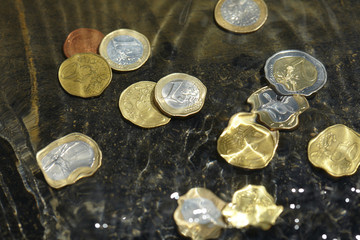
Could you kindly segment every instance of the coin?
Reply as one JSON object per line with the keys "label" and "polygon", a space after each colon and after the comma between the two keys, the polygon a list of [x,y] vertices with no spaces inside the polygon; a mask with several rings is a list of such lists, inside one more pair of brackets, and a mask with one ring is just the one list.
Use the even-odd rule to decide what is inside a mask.
{"label": "coin", "polygon": [[327,73],[323,64],[312,56],[304,52],[296,50],[286,50],[277,53],[270,57],[266,62],[264,70],[265,70],[265,75],[270,84],[275,87],[277,92],[282,95],[289,95],[298,94],[306,96],[309,96],[324,86],[327,80]]}
{"label": "coin", "polygon": [[240,112],[232,116],[227,127],[225,129],[220,136],[217,142],[217,150],[221,157],[222,157],[229,163],[235,166],[250,169],[257,169],[266,167],[272,159],[275,154],[279,140],[279,131],[272,131],[261,125],[256,123],[256,119],[257,115],[254,113],[244,113]]}
{"label": "coin", "polygon": [[119,107],[122,114],[124,118],[137,125],[144,128],[152,128],[160,126],[167,124],[171,120],[167,116],[163,115],[154,104],[154,88],[156,84],[155,82],[147,81],[141,81],[131,85],[122,92],[119,99]]}
{"label": "coin", "polygon": [[300,95],[284,96],[280,96],[275,93],[270,87],[264,87],[254,92],[248,99],[248,103],[252,104],[252,108],[251,112],[259,114],[259,120],[271,129],[273,130],[280,129],[291,129],[295,128],[298,124],[299,120],[298,118],[300,114],[310,107],[306,98]]}
{"label": "coin", "polygon": [[240,33],[248,33],[253,32],[259,29],[265,22],[267,18],[268,14],[268,10],[266,5],[263,0],[219,0],[215,8],[214,13],[216,22],[223,28],[233,32]]}
{"label": "coin", "polygon": [[66,60],[62,63],[59,69],[58,75],[61,86],[70,94],[76,96],[86,98],[98,96],[103,92],[110,83],[112,77],[112,73],[111,69],[106,61],[101,56],[91,53],[80,53],[74,55]]}
{"label": "coin", "polygon": [[275,224],[276,220],[279,216],[283,210],[283,207],[276,205],[274,199],[266,190],[264,186],[252,185],[247,185],[247,186],[235,192],[232,198],[232,202],[226,205],[222,211],[225,221],[230,227],[243,228],[252,225],[250,226],[260,227],[264,230],[268,230],[271,226]]}
{"label": "coin", "polygon": [[316,137],[311,140],[308,145],[308,157],[311,163],[315,166],[323,169],[331,175],[335,177],[340,177],[354,174],[357,170],[360,164],[360,134],[345,125],[338,124],[329,127],[324,130]]}
{"label": "coin", "polygon": [[101,42],[104,37],[104,34],[99,31],[95,29],[85,28],[80,28],[71,32],[67,37],[64,43],[63,48],[64,53],[66,57],[70,57],[78,53],[84,53],[89,52],[97,54],[98,53],[98,49]]}
{"label": "coin", "polygon": [[131,71],[140,68],[148,59],[150,55],[150,44],[147,38],[142,34],[136,31],[128,29],[120,29],[112,32],[106,35],[102,41],[99,48],[100,55],[104,57],[108,62],[112,69],[119,71]]}
{"label": "coin", "polygon": [[51,187],[56,188],[60,188],[67,185],[72,184],[84,177],[92,176],[101,165],[102,158],[102,154],[96,142],[86,135],[79,133],[71,133],[51,143],[36,154],[37,162],[46,180]]}
{"label": "coin", "polygon": [[192,188],[184,195],[178,199],[178,206],[175,211],[173,216],[180,233],[187,237],[194,239],[205,239],[216,238],[220,236],[221,230],[225,225],[222,219],[221,211],[226,204],[225,202],[220,199],[213,193],[209,190],[204,188]]}
{"label": "coin", "polygon": [[181,73],[174,73],[161,78],[158,82],[155,87],[155,100],[160,109],[166,114],[170,116],[179,117],[183,117],[191,115],[196,113],[200,111],[204,104],[207,90],[203,83],[197,78],[187,74]]}

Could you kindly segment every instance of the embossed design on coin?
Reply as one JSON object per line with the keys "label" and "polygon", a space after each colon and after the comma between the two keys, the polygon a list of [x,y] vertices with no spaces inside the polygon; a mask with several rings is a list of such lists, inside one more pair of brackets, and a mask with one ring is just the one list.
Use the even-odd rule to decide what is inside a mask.
{"label": "embossed design on coin", "polygon": [[221,230],[225,225],[222,219],[221,212],[226,203],[220,199],[210,191],[204,188],[192,188],[184,195],[178,199],[178,206],[174,213],[174,219],[178,227],[180,233],[187,237],[194,239],[208,239],[220,237]]}
{"label": "embossed design on coin", "polygon": [[304,97],[299,95],[287,96],[280,96],[275,93],[271,88],[267,87],[263,87],[255,92],[248,98],[248,102],[252,105],[252,112],[257,113],[259,116],[260,121],[272,129],[291,129],[297,126],[299,121],[298,117],[304,111],[309,108],[308,100]]}
{"label": "embossed design on coin", "polygon": [[255,31],[259,29],[265,22],[267,18],[268,14],[267,6],[263,0],[219,0],[216,6],[214,11],[215,17],[216,22],[222,27],[230,31],[241,33],[247,33]]}
{"label": "embossed design on coin", "polygon": [[207,90],[200,80],[194,77],[187,74],[181,73],[175,73],[168,75],[159,80],[155,87],[155,100],[158,105],[162,111],[170,116],[177,116],[182,117],[190,115],[199,112],[204,104]]}
{"label": "embossed design on coin", "polygon": [[337,124],[327,128],[316,137],[309,142],[308,147],[308,158],[313,165],[317,167],[322,168],[334,177],[340,177],[354,174],[357,170],[360,164],[360,134],[342,124]]}
{"label": "embossed design on coin", "polygon": [[156,84],[155,82],[147,81],[141,81],[131,85],[122,92],[119,99],[119,107],[122,114],[124,118],[137,125],[144,128],[151,128],[161,126],[167,124],[171,119],[161,113],[155,105],[153,101],[154,88]]}
{"label": "embossed design on coin", "polygon": [[108,64],[101,56],[91,53],[80,53],[74,55],[63,62],[59,68],[58,77],[61,85],[69,94],[85,98],[99,96],[106,88],[110,84],[112,76],[112,71]]}
{"label": "embossed design on coin", "polygon": [[271,228],[271,226],[275,224],[276,220],[279,216],[283,210],[283,206],[277,206],[273,197],[266,191],[265,187],[261,186],[251,185],[247,185],[247,186],[239,190],[233,195],[232,202],[225,206],[222,213],[228,225],[232,227],[241,228],[249,226],[261,227],[263,230],[267,230]]}
{"label": "embossed design on coin", "polygon": [[327,80],[327,74],[325,68],[322,63],[310,55],[306,53],[296,50],[287,50],[276,53],[267,60],[264,68],[266,77],[270,84],[274,86],[281,95],[290,95],[297,94],[309,96],[323,87]]}
{"label": "embossed design on coin", "polygon": [[101,162],[102,154],[96,142],[87,136],[79,133],[72,133],[53,142],[43,149],[38,152],[36,157],[39,166],[44,175],[45,178],[49,185],[55,188],[59,188],[69,184],[75,183],[79,178],[90,176],[101,166]]}
{"label": "embossed design on coin", "polygon": [[256,123],[256,119],[257,115],[254,113],[238,113],[231,117],[228,125],[220,136],[217,142],[217,150],[221,157],[222,157],[229,163],[235,166],[251,169],[257,169],[266,167],[272,159],[275,153],[279,140],[279,131],[272,131],[261,125]]}
{"label": "embossed design on coin", "polygon": [[127,29],[119,29],[108,34],[104,38],[100,45],[99,51],[101,56],[105,57],[112,69],[119,71],[129,71],[137,69],[140,67],[146,62],[150,55],[150,44],[147,38],[142,34],[133,30]]}

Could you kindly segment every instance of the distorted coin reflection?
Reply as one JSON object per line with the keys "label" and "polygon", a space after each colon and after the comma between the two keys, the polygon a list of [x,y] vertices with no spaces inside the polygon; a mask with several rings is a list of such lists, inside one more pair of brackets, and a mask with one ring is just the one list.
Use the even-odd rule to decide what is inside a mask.
{"label": "distorted coin reflection", "polygon": [[195,222],[201,224],[217,223],[219,218],[221,217],[221,212],[214,204],[211,200],[204,198],[199,197],[201,198],[196,198],[186,199],[183,203],[181,210],[184,219],[189,222]]}
{"label": "distorted coin reflection", "polygon": [[198,100],[200,96],[200,92],[196,85],[190,82],[182,80],[176,80],[174,81],[169,82],[163,87],[162,92],[162,96],[165,100],[166,103],[170,106],[174,108],[181,108],[188,107],[191,105],[195,104]]}

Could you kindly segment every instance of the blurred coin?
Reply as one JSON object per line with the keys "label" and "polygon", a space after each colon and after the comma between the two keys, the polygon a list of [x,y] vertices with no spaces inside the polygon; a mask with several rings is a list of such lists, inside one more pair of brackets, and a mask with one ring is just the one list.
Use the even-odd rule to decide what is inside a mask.
{"label": "blurred coin", "polygon": [[105,59],[100,56],[96,54],[90,53],[80,53],[74,55],[66,60],[62,63],[59,69],[58,75],[61,86],[70,94],[76,96],[86,98],[98,96],[103,92],[110,83],[112,77],[112,73],[111,69]]}
{"label": "blurred coin", "polygon": [[99,31],[95,29],[85,28],[80,28],[71,32],[66,39],[64,45],[63,44],[63,49],[65,56],[69,58],[70,57],[78,53],[84,53],[89,52],[97,54],[98,52],[99,46],[101,42],[104,37],[104,34]]}
{"label": "blurred coin", "polygon": [[270,84],[275,87],[277,92],[282,95],[289,95],[298,94],[306,96],[309,96],[323,87],[327,80],[327,73],[323,64],[312,56],[304,52],[296,50],[287,50],[276,53],[267,60],[264,68],[266,77]]}
{"label": "blurred coin", "polygon": [[308,157],[310,161],[314,166],[322,168],[334,177],[340,177],[354,174],[357,170],[360,164],[360,134],[342,124],[338,124],[329,127],[324,130],[316,137],[311,140],[308,145]]}
{"label": "blurred coin", "polygon": [[184,117],[199,112],[203,106],[205,100],[207,89],[199,79],[190,75],[182,73],[174,73],[161,78],[158,82],[155,87],[155,100],[158,105],[163,112],[170,116],[175,116]]}
{"label": "blurred coin", "polygon": [[115,70],[120,71],[131,71],[140,68],[148,59],[150,55],[150,44],[147,38],[142,34],[136,31],[128,29],[120,29],[112,32],[106,35],[102,41],[99,49],[100,55],[104,57],[108,62],[111,67]]}
{"label": "blurred coin", "polygon": [[238,33],[246,33],[253,32],[259,29],[265,22],[267,18],[268,14],[268,10],[266,5],[263,0],[219,0],[215,8],[214,14],[216,22],[222,27],[230,31]]}
{"label": "blurred coin", "polygon": [[154,104],[154,88],[156,84],[155,82],[147,81],[141,81],[131,85],[122,92],[119,99],[119,107],[122,114],[124,118],[137,125],[144,128],[152,128],[160,126],[167,124],[171,120],[167,116],[163,115]]}

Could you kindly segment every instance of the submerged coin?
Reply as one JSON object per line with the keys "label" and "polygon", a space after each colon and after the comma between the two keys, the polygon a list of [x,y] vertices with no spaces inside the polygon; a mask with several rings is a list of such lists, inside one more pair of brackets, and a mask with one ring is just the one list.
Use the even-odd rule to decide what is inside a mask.
{"label": "submerged coin", "polygon": [[222,27],[230,31],[238,33],[246,33],[253,32],[259,29],[265,22],[267,18],[268,14],[268,10],[266,5],[263,0],[219,0],[215,8],[214,13],[216,22]]}
{"label": "submerged coin", "polygon": [[258,113],[260,121],[273,130],[278,129],[292,129],[297,126],[299,121],[298,118],[300,114],[310,107],[307,100],[305,97],[299,95],[285,96],[280,96],[275,93],[271,88],[267,87],[263,87],[255,92],[248,98],[248,102],[253,106],[251,112]]}
{"label": "submerged coin", "polygon": [[289,95],[298,94],[306,96],[309,96],[323,87],[327,80],[327,73],[323,64],[312,56],[304,52],[296,50],[287,50],[276,53],[267,60],[264,68],[266,77],[270,84],[276,88],[276,91],[282,95]]}
{"label": "submerged coin", "polygon": [[106,61],[101,56],[91,53],[79,53],[69,58],[62,63],[59,69],[58,76],[61,86],[70,94],[76,96],[86,98],[98,96],[103,92],[110,83],[112,78],[112,73],[111,69]]}
{"label": "submerged coin", "polygon": [[93,175],[100,166],[101,166],[102,154],[96,142],[89,137],[80,133],[72,133],[61,138],[51,143],[43,149],[38,152],[36,156],[37,162],[46,180],[51,187],[56,188],[60,188],[66,185],[72,184],[81,178]]}
{"label": "submerged coin", "polygon": [[89,52],[97,54],[98,52],[99,46],[101,42],[104,37],[104,34],[99,31],[95,29],[85,28],[80,28],[71,32],[66,39],[63,46],[63,50],[66,57],[70,57],[78,53],[84,53]]}
{"label": "submerged coin", "polygon": [[275,154],[279,140],[279,131],[272,131],[261,125],[256,123],[256,119],[257,115],[254,113],[237,113],[231,117],[228,125],[220,136],[217,142],[217,150],[221,157],[222,157],[229,163],[235,166],[250,169],[258,169],[267,166]]}
{"label": "submerged coin", "polygon": [[329,127],[324,130],[316,137],[309,142],[308,147],[308,157],[310,161],[314,166],[322,168],[334,177],[340,177],[354,174],[357,170],[360,164],[360,134],[342,124],[338,124]]}
{"label": "submerged coin", "polygon": [[119,107],[122,114],[124,118],[141,127],[146,128],[152,128],[160,126],[167,124],[171,120],[167,116],[163,115],[154,104],[154,88],[156,84],[155,82],[147,81],[141,81],[131,85],[122,92],[119,99]]}
{"label": "submerged coin", "polygon": [[204,104],[207,90],[203,83],[197,78],[187,74],[181,73],[174,73],[161,78],[158,82],[155,87],[155,100],[157,104],[163,112],[170,116],[174,116],[183,117],[196,113],[200,111]]}
{"label": "submerged coin", "polygon": [[99,51],[101,56],[105,57],[112,69],[119,71],[131,71],[140,68],[148,59],[150,55],[150,44],[147,38],[142,34],[136,31],[128,29],[120,29],[112,32],[105,36],[100,45]]}
{"label": "submerged coin", "polygon": [[233,195],[232,202],[226,205],[222,211],[222,215],[224,216],[226,223],[232,227],[241,228],[249,226],[261,227],[264,230],[268,230],[271,226],[275,224],[276,220],[283,210],[283,206],[277,206],[273,197],[266,191],[265,187],[261,186],[252,185],[248,185],[240,190],[239,190]]}
{"label": "submerged coin", "polygon": [[178,199],[178,206],[174,213],[174,219],[178,227],[180,233],[187,237],[194,239],[205,239],[216,238],[220,236],[221,230],[225,225],[222,219],[221,211],[226,204],[225,202],[220,199],[210,191],[204,188],[192,188],[184,195]]}

